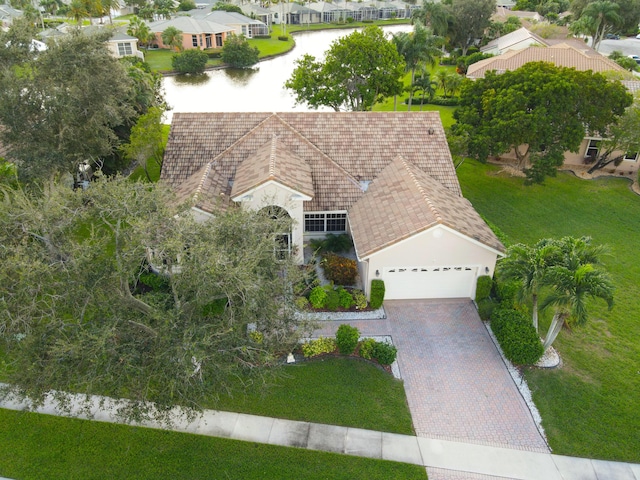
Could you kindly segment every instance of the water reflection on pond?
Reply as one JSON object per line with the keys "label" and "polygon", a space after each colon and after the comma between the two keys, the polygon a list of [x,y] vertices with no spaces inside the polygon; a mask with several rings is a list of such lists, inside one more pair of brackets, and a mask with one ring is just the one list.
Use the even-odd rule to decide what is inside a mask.
{"label": "water reflection on pond", "polygon": [[[296,47],[290,53],[260,63],[253,69],[225,69],[210,71],[198,76],[177,76],[165,77],[163,81],[167,102],[172,109],[167,115],[166,121],[170,122],[172,112],[236,112],[259,111],[263,112],[290,111],[309,111],[307,107],[302,105],[296,106],[292,94],[283,87],[293,70],[295,60],[306,53],[321,58],[332,42],[342,36],[350,34],[353,30],[326,30],[295,33]],[[410,25],[398,25],[384,28],[385,33],[392,33],[411,30]]]}

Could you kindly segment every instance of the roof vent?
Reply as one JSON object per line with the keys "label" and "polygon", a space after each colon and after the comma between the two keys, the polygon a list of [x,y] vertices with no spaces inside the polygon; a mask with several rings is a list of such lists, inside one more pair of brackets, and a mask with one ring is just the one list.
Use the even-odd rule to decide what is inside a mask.
{"label": "roof vent", "polygon": [[429,128],[428,130],[428,134],[431,135],[435,134],[434,133],[434,129],[433,128]]}

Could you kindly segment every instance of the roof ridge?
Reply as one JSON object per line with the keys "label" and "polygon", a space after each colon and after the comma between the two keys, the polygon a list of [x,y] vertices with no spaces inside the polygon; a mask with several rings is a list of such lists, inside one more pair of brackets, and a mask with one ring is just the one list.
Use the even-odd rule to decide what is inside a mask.
{"label": "roof ridge", "polygon": [[220,158],[224,154],[228,152],[238,145],[250,134],[256,130],[274,116],[278,116],[274,113],[270,114],[272,115],[268,115],[261,121],[258,124],[242,135],[234,142],[215,156],[213,160],[214,162]]}
{"label": "roof ridge", "polygon": [[205,170],[195,191],[193,198],[194,203],[196,203],[198,199],[199,194],[201,193],[205,182],[208,177],[210,172],[213,165],[213,162],[207,162]]}
{"label": "roof ridge", "polygon": [[293,132],[299,137],[306,143],[319,153],[321,156],[325,158],[347,177],[347,179],[351,182],[358,188],[362,191],[359,181],[355,178],[347,171],[324,152],[313,143],[305,136],[301,133],[288,122],[284,119],[278,115],[278,113],[272,114],[277,117]]}
{"label": "roof ridge", "polygon": [[275,172],[276,154],[276,150],[277,138],[276,134],[273,134],[272,137],[271,146],[271,150],[269,160],[269,177],[271,178],[275,178]]}
{"label": "roof ridge", "polygon": [[439,211],[433,204],[422,185],[417,178],[415,174],[410,167],[408,162],[400,154],[399,157],[402,162],[405,169],[411,178],[414,184],[425,201],[431,211],[438,222],[442,222],[442,217]]}

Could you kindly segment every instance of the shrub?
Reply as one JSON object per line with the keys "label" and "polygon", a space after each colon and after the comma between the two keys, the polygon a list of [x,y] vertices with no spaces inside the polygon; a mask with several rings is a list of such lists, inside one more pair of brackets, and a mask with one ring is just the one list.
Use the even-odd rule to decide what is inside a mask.
{"label": "shrub", "polygon": [[243,35],[229,35],[222,48],[222,61],[232,67],[239,68],[247,68],[257,63],[259,59],[259,51],[257,47],[252,47]]}
{"label": "shrub", "polygon": [[336,345],[341,354],[346,355],[351,355],[355,350],[357,346],[360,333],[357,328],[346,324],[341,324],[336,333]]}
{"label": "shrub", "polygon": [[354,22],[354,18],[352,17],[347,17],[346,19],[346,23],[352,23]]}
{"label": "shrub", "polygon": [[278,38],[278,40],[283,41],[287,41],[289,40],[289,36],[287,35],[280,35],[276,38]]}
{"label": "shrub", "polygon": [[369,304],[372,309],[377,309],[381,307],[384,299],[385,289],[384,281],[380,279],[374,279],[371,283],[371,287],[370,300]]}
{"label": "shrub", "polygon": [[513,307],[516,303],[517,294],[520,289],[520,285],[517,281],[513,281],[505,282],[498,281],[496,284],[496,291],[498,298],[499,302],[504,306],[509,307]]}
{"label": "shrub", "polygon": [[375,22],[371,19],[364,19],[363,21],[362,19],[362,23],[367,24],[369,24]]}
{"label": "shrub", "polygon": [[336,347],[336,343],[334,339],[321,337],[320,338],[306,342],[302,346],[303,355],[308,358],[327,353],[331,353],[335,351]]}
{"label": "shrub", "polygon": [[338,285],[352,285],[355,283],[358,271],[356,261],[348,258],[329,253],[323,259],[321,264],[322,264],[327,279]]}
{"label": "shrub", "polygon": [[480,318],[484,321],[488,321],[491,317],[493,310],[496,308],[497,304],[495,301],[490,298],[486,298],[477,302],[478,304],[478,311]]}
{"label": "shrub", "polygon": [[485,299],[486,299],[490,296],[493,285],[493,279],[489,276],[486,275],[478,277],[477,282],[476,294],[475,299],[477,303]]}
{"label": "shrub", "polygon": [[495,310],[492,315],[491,322],[491,328],[503,351],[507,359],[516,364],[523,365],[534,364],[542,355],[544,351],[540,339],[533,326],[529,317],[523,313],[511,308],[502,307]]}
{"label": "shrub", "polygon": [[172,57],[172,69],[183,74],[200,74],[204,72],[208,59],[207,53],[197,49],[191,49],[183,52]]}
{"label": "shrub", "polygon": [[359,355],[363,358],[369,360],[373,358],[374,350],[376,342],[373,338],[367,338],[360,341]]}
{"label": "shrub", "polygon": [[365,309],[367,306],[367,302],[366,295],[360,290],[353,290],[352,294],[355,305],[357,309]]}
{"label": "shrub", "polygon": [[309,300],[313,308],[318,309],[325,307],[327,297],[327,293],[323,287],[317,285],[311,292],[309,296]]}
{"label": "shrub", "polygon": [[305,297],[297,297],[294,301],[296,306],[299,310],[304,311],[309,309],[310,304],[309,300]]}
{"label": "shrub", "polygon": [[338,290],[339,298],[339,302],[341,307],[347,309],[349,309],[355,304],[353,296],[346,290],[342,288],[341,288],[339,289]]}
{"label": "shrub", "polygon": [[455,106],[459,105],[459,98],[457,97],[434,97],[433,99],[429,100],[429,103],[434,105],[447,106]]}
{"label": "shrub", "polygon": [[326,290],[325,308],[330,311],[337,311],[340,306],[340,295],[337,290],[334,290],[332,286],[330,289]]}
{"label": "shrub", "polygon": [[385,342],[375,342],[373,353],[373,358],[378,361],[382,365],[391,365],[395,361],[397,354],[397,348],[394,346]]}

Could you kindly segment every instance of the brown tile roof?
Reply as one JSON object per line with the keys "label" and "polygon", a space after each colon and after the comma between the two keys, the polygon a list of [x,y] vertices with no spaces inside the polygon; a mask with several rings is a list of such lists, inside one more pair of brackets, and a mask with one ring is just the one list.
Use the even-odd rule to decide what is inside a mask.
{"label": "brown tile roof", "polygon": [[354,242],[359,258],[363,259],[380,250],[439,224],[447,226],[499,251],[504,251],[504,247],[468,201],[461,196],[455,194],[401,156],[397,156],[380,174],[373,182],[365,194],[349,209],[348,214]]}
{"label": "brown tile roof", "polygon": [[241,195],[255,187],[272,180],[313,198],[314,192],[310,165],[294,154],[284,145],[279,140],[277,136],[273,135],[271,140],[261,147],[255,153],[244,160],[237,168],[231,193],[232,198]]}
{"label": "brown tile roof", "polygon": [[615,62],[601,55],[594,50],[587,47],[580,48],[564,43],[558,43],[547,48],[534,46],[519,50],[512,50],[498,56],[482,60],[469,66],[467,73],[467,77],[472,79],[483,78],[486,72],[493,70],[500,73],[517,69],[527,63],[532,62],[543,61],[552,63],[559,67],[574,68],[581,71],[591,70],[595,72],[616,71],[627,72]]}
{"label": "brown tile roof", "polygon": [[208,212],[213,212],[219,208],[226,209],[229,203],[230,195],[230,181],[221,174],[213,163],[209,162],[203,166],[175,189],[176,198],[179,203],[191,202],[192,206]]}
{"label": "brown tile roof", "polygon": [[[299,161],[304,161],[310,166],[314,197],[304,205],[305,211],[346,210],[363,195],[358,180],[373,180],[399,154],[457,195],[461,193],[438,112],[320,112],[300,113],[175,113],[165,154],[161,178],[176,189],[208,163],[212,163],[223,180],[217,187],[223,188],[226,181],[234,180],[238,169],[244,160],[254,155],[277,135],[279,144]],[[198,183],[192,180],[192,187]]]}

